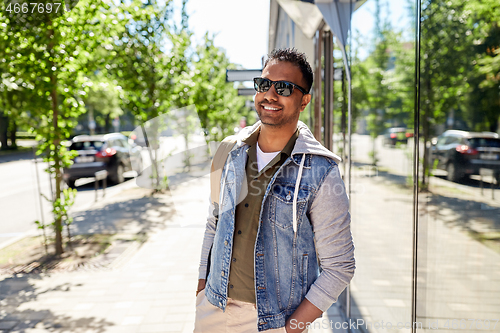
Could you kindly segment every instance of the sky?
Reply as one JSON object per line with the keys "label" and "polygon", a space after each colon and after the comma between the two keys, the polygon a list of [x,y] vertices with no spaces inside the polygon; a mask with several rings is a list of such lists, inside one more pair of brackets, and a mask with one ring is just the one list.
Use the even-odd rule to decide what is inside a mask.
{"label": "sky", "polygon": [[[248,69],[261,69],[261,58],[268,53],[269,10],[270,0],[253,0],[249,1],[239,0],[188,0],[187,7],[189,18],[189,25],[194,34],[194,41],[201,42],[206,31],[216,34],[215,45],[225,49],[231,62],[239,64]],[[374,23],[373,15],[374,11],[374,1],[368,1],[354,13],[352,22],[353,26],[363,36],[371,39]],[[410,21],[407,17],[407,0],[390,0],[390,8],[385,5],[387,1],[382,0],[384,15],[390,15],[390,21],[397,29],[410,26]],[[364,50],[359,54],[361,58],[368,55],[369,50]],[[181,0],[174,0],[175,7],[180,8]]]}
{"label": "sky", "polygon": [[239,64],[248,69],[257,69],[261,68],[261,58],[268,53],[268,41],[269,9],[270,5],[269,0],[254,0],[250,1],[236,0],[189,0],[187,4],[187,10],[189,17],[189,25],[195,34],[194,39],[202,41],[205,32],[216,33],[215,45],[225,49],[231,62]]}

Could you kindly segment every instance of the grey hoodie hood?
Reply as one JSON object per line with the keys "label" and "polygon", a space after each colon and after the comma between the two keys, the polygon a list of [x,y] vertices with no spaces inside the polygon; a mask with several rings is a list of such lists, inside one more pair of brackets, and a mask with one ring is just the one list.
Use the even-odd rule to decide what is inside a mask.
{"label": "grey hoodie hood", "polygon": [[[327,149],[319,142],[315,138],[308,127],[301,120],[298,123],[299,135],[292,151],[292,156],[298,154],[311,154],[324,156],[333,159],[338,165],[342,160],[340,157]],[[259,130],[261,125],[261,121],[260,120],[253,125],[245,127],[236,135],[237,139],[237,143],[233,149],[239,147],[245,143],[242,142],[252,134]]]}

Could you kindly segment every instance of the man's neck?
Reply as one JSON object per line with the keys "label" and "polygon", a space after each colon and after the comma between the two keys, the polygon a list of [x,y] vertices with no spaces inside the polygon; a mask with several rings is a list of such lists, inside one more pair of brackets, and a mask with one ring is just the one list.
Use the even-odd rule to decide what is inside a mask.
{"label": "man's neck", "polygon": [[291,126],[283,127],[278,129],[269,125],[261,124],[261,128],[260,133],[258,139],[259,148],[265,153],[281,151],[286,145],[290,139],[297,129],[297,124]]}

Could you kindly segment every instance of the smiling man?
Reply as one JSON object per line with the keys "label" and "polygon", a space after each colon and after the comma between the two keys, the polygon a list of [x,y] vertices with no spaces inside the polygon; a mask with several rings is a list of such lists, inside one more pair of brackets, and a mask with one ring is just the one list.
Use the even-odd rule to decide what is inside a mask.
{"label": "smiling man", "polygon": [[222,171],[219,201],[211,201],[201,256],[196,306],[195,333],[202,332],[301,332],[335,302],[354,274],[354,249],[350,229],[350,218],[348,200],[338,167],[339,157],[325,148],[316,140],[305,124],[299,121],[299,116],[311,100],[310,90],[313,80],[312,70],[304,54],[294,49],[279,49],[272,52],[265,63],[261,78],[254,78],[256,110],[261,121],[241,131],[236,138],[230,138],[234,145],[228,155]]}

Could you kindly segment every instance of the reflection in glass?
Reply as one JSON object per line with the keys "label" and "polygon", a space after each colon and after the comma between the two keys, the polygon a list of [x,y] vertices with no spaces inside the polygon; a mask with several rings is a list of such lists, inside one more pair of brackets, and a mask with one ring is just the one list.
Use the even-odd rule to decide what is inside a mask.
{"label": "reflection in glass", "polygon": [[352,41],[353,101],[357,119],[355,133],[352,137],[353,153],[353,191],[351,199],[353,222],[353,233],[356,249],[356,274],[351,284],[352,306],[352,318],[365,321],[361,328],[367,332],[409,332],[411,318],[412,236],[413,193],[412,186],[413,136],[415,70],[415,33],[414,24],[416,15],[414,2],[404,1],[369,1],[353,14]]}
{"label": "reflection in glass", "polygon": [[500,195],[498,180],[500,171],[499,126],[500,106],[500,89],[497,75],[500,71],[500,58],[498,50],[500,43],[499,12],[492,9],[499,4],[494,1],[450,1],[424,0],[422,4],[422,20],[421,105],[420,116],[422,140],[426,148],[422,153],[421,184],[420,200],[418,266],[417,320],[424,323],[425,331],[436,332],[457,329],[469,332],[476,331],[498,331],[500,327],[495,321],[500,318]]}

